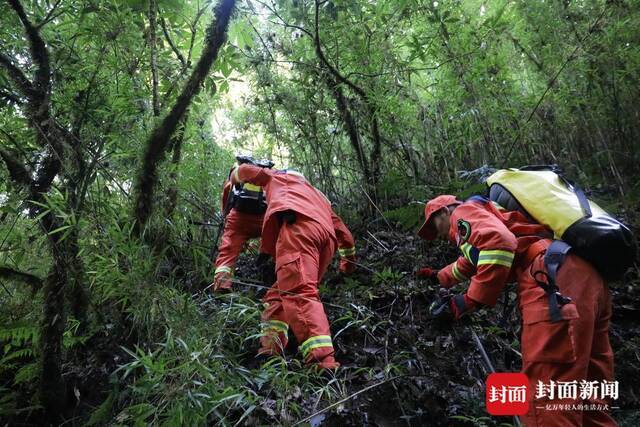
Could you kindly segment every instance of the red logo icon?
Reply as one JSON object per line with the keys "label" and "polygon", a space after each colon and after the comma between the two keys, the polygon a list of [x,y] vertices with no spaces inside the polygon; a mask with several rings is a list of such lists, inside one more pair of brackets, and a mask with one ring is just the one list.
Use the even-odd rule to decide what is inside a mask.
{"label": "red logo icon", "polygon": [[530,393],[529,386],[529,381],[526,375],[521,373],[492,373],[487,377],[486,384],[486,404],[487,412],[492,415],[523,415],[527,413],[529,408],[528,398]]}

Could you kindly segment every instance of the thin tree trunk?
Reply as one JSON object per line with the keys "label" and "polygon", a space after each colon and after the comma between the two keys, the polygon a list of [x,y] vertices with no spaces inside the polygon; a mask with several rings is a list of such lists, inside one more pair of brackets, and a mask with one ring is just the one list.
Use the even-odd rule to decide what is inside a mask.
{"label": "thin tree trunk", "polygon": [[[366,170],[363,166],[363,171],[365,174],[366,186],[375,202],[377,198],[377,189],[380,178],[381,150],[382,144],[376,112],[373,107],[371,100],[364,90],[340,74],[338,70],[330,64],[323,52],[319,32],[319,10],[320,2],[315,0],[315,30],[314,39],[316,55],[320,61],[333,77],[333,81],[330,80],[330,88],[334,94],[339,110],[347,104],[340,105],[346,98],[338,93],[334,92],[335,88],[340,89],[338,84],[344,84],[353,90],[357,95],[361,97],[366,107],[366,112],[371,124],[372,149],[368,161],[364,152],[362,143],[355,144],[354,137],[350,135],[351,141],[362,165],[363,161],[368,164]],[[345,125],[349,128],[351,125],[345,121]],[[341,114],[344,121],[344,115],[341,110]],[[352,120],[355,128],[355,120]]]}
{"label": "thin tree trunk", "polygon": [[75,171],[73,175],[67,174],[63,179],[63,188],[70,196],[68,207],[72,210],[76,203],[76,187],[84,172],[80,140],[74,139],[65,126],[59,125],[51,115],[51,83],[49,53],[37,27],[32,24],[19,0],[8,0],[9,5],[15,12],[24,28],[29,44],[31,57],[36,67],[32,81],[5,55],[0,52],[0,65],[6,69],[11,80],[27,100],[25,111],[35,135],[35,140],[44,153],[34,179],[28,167],[7,151],[0,151],[0,156],[4,161],[14,182],[28,191],[25,201],[32,217],[39,215],[39,226],[47,238],[53,262],[43,288],[43,314],[41,320],[40,349],[40,373],[39,396],[48,422],[57,424],[62,418],[66,401],[66,390],[62,372],[62,338],[66,323],[65,293],[71,280],[73,283],[70,295],[79,316],[84,318],[83,311],[86,306],[86,297],[81,286],[81,276],[82,272],[77,241],[79,232],[72,228],[67,235],[59,229],[66,225],[53,211],[43,212],[42,205],[46,203],[45,195],[50,189],[54,179],[63,172],[63,159],[71,158]]}
{"label": "thin tree trunk", "polygon": [[[44,297],[43,314],[41,326],[40,343],[41,356],[40,365],[40,385],[39,390],[41,403],[44,407],[48,421],[55,422],[61,420],[66,404],[66,389],[64,380],[62,376],[62,339],[67,319],[64,303],[65,289],[69,280],[68,271],[68,256],[60,241],[61,233],[55,233],[49,237],[50,244],[53,257],[53,264],[46,279],[43,291]],[[51,212],[42,217],[41,223],[44,230],[52,231],[62,226]]]}
{"label": "thin tree trunk", "polygon": [[188,112],[183,117],[179,129],[172,139],[171,146],[172,152],[171,167],[172,169],[169,175],[169,186],[167,192],[167,202],[165,210],[165,214],[166,218],[171,218],[177,205],[178,193],[178,170],[181,159],[182,146],[184,139],[188,117]]}
{"label": "thin tree trunk", "polygon": [[355,152],[366,182],[369,184],[372,182],[372,175],[369,169],[368,161],[362,145],[355,120],[348,105],[348,101],[343,92],[338,82],[330,76],[326,76],[326,80],[328,85],[335,100],[336,104],[338,110],[351,144]]}
{"label": "thin tree trunk", "polygon": [[149,0],[149,36],[148,36],[150,51],[150,62],[152,77],[152,105],[154,117],[158,117],[160,113],[160,108],[158,92],[158,80],[157,57],[157,7],[156,0]]}

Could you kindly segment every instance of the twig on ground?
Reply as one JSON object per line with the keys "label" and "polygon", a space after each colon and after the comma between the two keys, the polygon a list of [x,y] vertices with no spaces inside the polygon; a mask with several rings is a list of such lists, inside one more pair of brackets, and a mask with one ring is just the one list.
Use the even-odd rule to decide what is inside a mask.
{"label": "twig on ground", "polygon": [[366,387],[337,402],[334,403],[311,415],[306,418],[295,423],[294,425],[300,425],[304,423],[309,421],[316,416],[319,415],[356,397],[359,395],[372,389],[405,376],[406,375],[399,375],[379,382]]}

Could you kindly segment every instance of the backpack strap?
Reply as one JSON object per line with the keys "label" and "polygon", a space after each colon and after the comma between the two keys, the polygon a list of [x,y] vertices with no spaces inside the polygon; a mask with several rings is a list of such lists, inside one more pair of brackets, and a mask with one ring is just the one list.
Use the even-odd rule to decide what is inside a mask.
{"label": "backpack strap", "polygon": [[558,174],[559,178],[566,184],[569,189],[575,193],[577,197],[582,210],[585,217],[588,218],[592,216],[591,208],[588,200],[582,189],[571,181],[561,174]]}
{"label": "backpack strap", "polygon": [[569,189],[575,193],[577,197],[582,210],[585,217],[588,218],[592,216],[592,213],[589,202],[583,190],[576,184],[567,178],[566,177],[563,170],[560,166],[554,164],[552,165],[530,165],[519,168],[519,170],[526,171],[550,171],[555,173],[559,178]]}
{"label": "backpack strap", "polygon": [[557,275],[558,271],[565,259],[567,254],[571,248],[566,242],[559,240],[554,240],[548,248],[544,257],[544,263],[547,274],[548,283],[544,284],[538,280],[538,283],[545,291],[549,297],[549,309],[552,324],[563,319],[559,308],[570,301],[567,297],[562,296],[558,291],[558,287],[556,283]]}

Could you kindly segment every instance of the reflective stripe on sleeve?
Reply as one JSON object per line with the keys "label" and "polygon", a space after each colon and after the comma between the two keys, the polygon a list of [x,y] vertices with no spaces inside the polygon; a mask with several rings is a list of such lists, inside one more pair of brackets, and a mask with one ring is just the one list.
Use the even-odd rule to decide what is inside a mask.
{"label": "reflective stripe on sleeve", "polygon": [[469,279],[460,272],[456,261],[453,265],[452,272],[453,275],[457,280],[462,281],[468,280]]}
{"label": "reflective stripe on sleeve", "polygon": [[463,254],[467,260],[472,261],[470,251],[472,247],[469,243],[463,243],[460,247],[461,250]]}
{"label": "reflective stripe on sleeve", "polygon": [[501,265],[510,268],[512,265],[514,258],[514,253],[509,251],[501,250],[482,250],[479,254],[478,261],[478,265],[486,265],[490,264]]}

